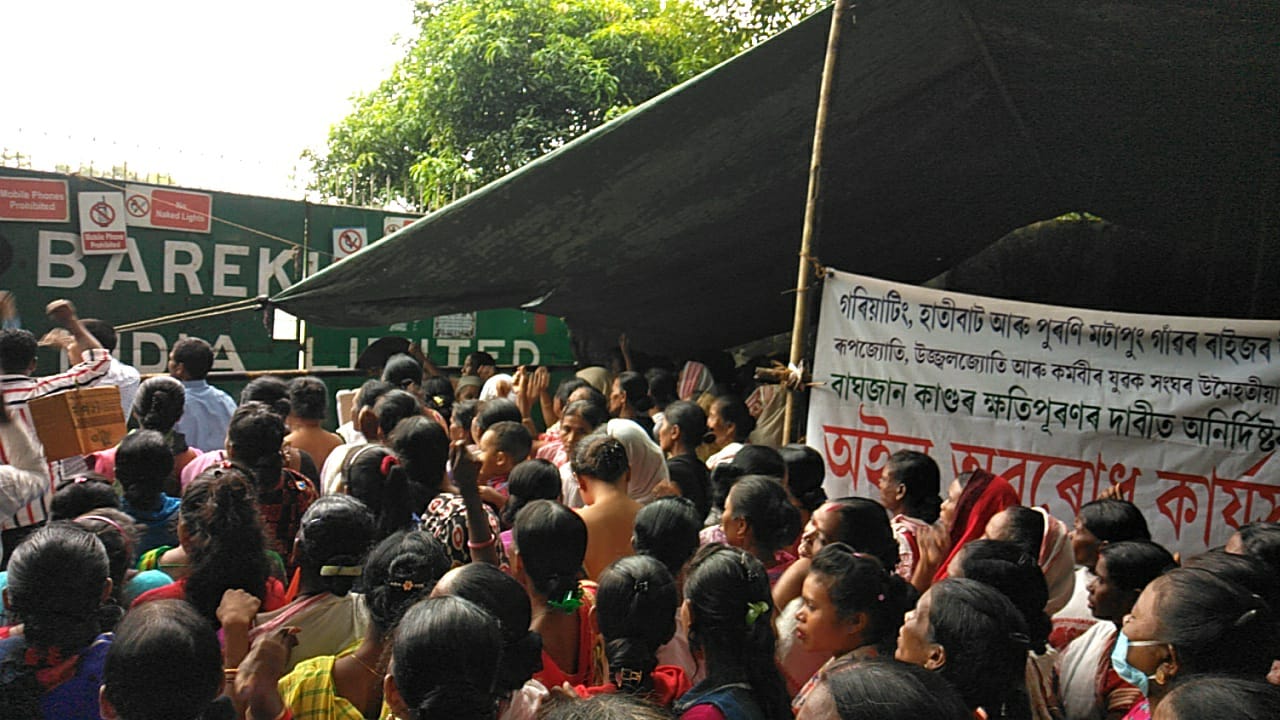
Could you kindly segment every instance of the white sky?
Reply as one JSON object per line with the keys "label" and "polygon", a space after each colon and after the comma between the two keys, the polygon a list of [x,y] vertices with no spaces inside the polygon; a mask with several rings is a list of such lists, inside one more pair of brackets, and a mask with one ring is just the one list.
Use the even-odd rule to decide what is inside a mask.
{"label": "white sky", "polygon": [[51,170],[55,164],[110,166],[127,162],[131,171],[168,173],[182,186],[301,199],[309,166],[298,157],[305,148],[322,148],[330,126],[349,113],[351,95],[374,89],[404,52],[392,41],[413,36],[413,0],[363,0],[358,3],[323,0],[224,0],[217,2],[133,0],[113,4],[84,0],[6,3],[0,58],[0,148],[32,156],[32,168]]}

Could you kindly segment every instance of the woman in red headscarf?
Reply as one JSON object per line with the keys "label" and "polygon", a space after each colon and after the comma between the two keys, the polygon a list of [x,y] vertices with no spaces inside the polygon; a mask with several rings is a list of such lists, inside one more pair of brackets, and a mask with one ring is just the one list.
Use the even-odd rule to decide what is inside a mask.
{"label": "woman in red headscarf", "polygon": [[970,541],[981,539],[991,518],[1006,508],[1020,504],[1017,493],[1005,479],[980,469],[960,474],[950,485],[947,499],[942,504],[939,519],[930,532],[918,537],[921,550],[921,560],[913,574],[912,583],[923,592],[930,585],[948,577],[948,567],[960,549]]}

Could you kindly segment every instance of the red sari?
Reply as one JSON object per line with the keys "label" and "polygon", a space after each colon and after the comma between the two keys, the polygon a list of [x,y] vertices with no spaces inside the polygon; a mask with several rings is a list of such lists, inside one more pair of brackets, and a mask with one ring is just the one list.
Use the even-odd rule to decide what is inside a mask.
{"label": "red sari", "polygon": [[933,578],[934,584],[948,577],[948,567],[963,546],[969,542],[983,537],[987,524],[993,516],[1010,507],[1020,504],[1018,494],[1004,478],[979,469],[973,472],[958,501],[954,520],[950,531],[951,547],[949,554]]}

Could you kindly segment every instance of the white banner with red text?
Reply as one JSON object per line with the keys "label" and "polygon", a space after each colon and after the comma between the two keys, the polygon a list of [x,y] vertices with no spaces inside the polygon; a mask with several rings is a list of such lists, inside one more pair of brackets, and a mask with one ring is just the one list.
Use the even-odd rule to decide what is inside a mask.
{"label": "white banner with red text", "polygon": [[833,271],[825,278],[814,363],[807,438],[827,461],[826,491],[831,498],[854,494],[875,497],[878,476],[890,454],[903,448],[928,453],[942,468],[944,497],[950,479],[976,467],[1004,476],[1018,491],[1025,505],[1043,506],[1070,525],[1081,505],[1117,483],[1123,496],[1142,508],[1156,541],[1187,555],[1224,543],[1236,529],[1250,520],[1280,521],[1280,460],[1273,460],[1280,438],[1280,322],[1159,316],[1105,312],[1013,301],[936,290]]}

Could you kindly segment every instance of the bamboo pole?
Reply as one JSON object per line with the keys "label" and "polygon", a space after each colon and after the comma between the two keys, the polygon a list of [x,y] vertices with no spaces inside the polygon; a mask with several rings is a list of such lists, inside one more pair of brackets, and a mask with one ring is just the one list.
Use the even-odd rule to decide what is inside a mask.
{"label": "bamboo pole", "polygon": [[[807,335],[810,280],[813,274],[812,263],[818,213],[821,197],[821,184],[822,158],[829,104],[833,86],[841,32],[848,0],[836,0],[833,7],[829,37],[823,69],[816,117],[804,222],[799,260],[794,319],[790,352],[790,363],[795,367],[803,361]],[[796,390],[788,390],[784,416],[783,443],[790,443],[794,437]]]}

